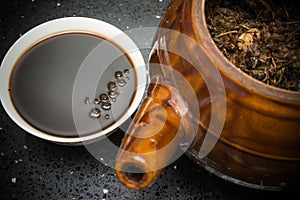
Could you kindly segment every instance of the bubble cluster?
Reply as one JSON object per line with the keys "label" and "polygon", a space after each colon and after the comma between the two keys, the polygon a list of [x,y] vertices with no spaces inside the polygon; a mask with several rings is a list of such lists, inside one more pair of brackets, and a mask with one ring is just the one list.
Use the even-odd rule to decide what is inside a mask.
{"label": "bubble cluster", "polygon": [[[91,118],[97,119],[101,117],[102,112],[108,112],[112,107],[114,102],[116,102],[118,97],[121,92],[120,87],[124,87],[127,83],[127,81],[130,81],[130,73],[129,69],[124,69],[123,72],[120,70],[116,71],[112,80],[107,83],[105,90],[107,91],[104,93],[102,93],[97,97],[92,100],[88,97],[85,98],[85,104],[89,104],[94,103],[92,104],[96,107],[91,110],[91,111],[89,115]],[[109,114],[108,113],[104,113],[104,117],[107,121],[111,118]]]}

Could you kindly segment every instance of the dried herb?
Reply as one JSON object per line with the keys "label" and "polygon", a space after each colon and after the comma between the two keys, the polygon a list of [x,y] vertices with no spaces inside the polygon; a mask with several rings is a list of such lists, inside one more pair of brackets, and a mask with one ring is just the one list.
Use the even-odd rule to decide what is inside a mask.
{"label": "dried herb", "polygon": [[206,16],[208,28],[213,39],[217,46],[228,60],[244,72],[258,80],[270,85],[289,90],[300,91],[300,53],[299,49],[300,45],[299,34],[300,29],[299,4],[294,0],[248,0],[244,1],[236,0],[209,0],[206,5]]}

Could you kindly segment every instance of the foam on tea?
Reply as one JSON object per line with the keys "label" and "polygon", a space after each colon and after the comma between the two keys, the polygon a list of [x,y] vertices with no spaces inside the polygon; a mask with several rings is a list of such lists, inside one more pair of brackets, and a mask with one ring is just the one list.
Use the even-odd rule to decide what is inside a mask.
{"label": "foam on tea", "polygon": [[[17,111],[31,126],[50,134],[64,136],[88,135],[104,129],[112,124],[125,113],[133,98],[136,87],[136,79],[134,70],[132,63],[128,57],[122,50],[112,43],[96,35],[85,33],[62,33],[48,38],[36,44],[25,52],[19,59],[14,68],[10,83],[10,91],[12,100]],[[85,71],[89,71],[91,77],[97,77],[97,81],[92,81],[88,74],[78,83],[78,73],[85,73]],[[79,129],[74,116],[80,124]],[[77,85],[81,87],[73,87]],[[74,97],[74,90],[76,94]]]}

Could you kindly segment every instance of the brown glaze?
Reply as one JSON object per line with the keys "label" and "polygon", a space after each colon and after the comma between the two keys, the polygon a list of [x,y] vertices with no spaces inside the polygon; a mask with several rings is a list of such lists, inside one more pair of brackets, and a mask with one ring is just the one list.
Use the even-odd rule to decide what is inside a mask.
{"label": "brown glaze", "polygon": [[157,178],[162,171],[163,168],[169,160],[173,153],[177,148],[182,137],[175,137],[180,126],[181,119],[170,103],[174,97],[168,88],[158,83],[151,84],[148,90],[148,95],[135,117],[130,127],[126,136],[123,140],[120,153],[117,158],[116,170],[116,174],[121,183],[132,189],[142,189],[148,186]]}
{"label": "brown glaze", "polygon": [[[192,87],[197,96],[199,108],[201,115],[197,118],[199,126],[196,138],[187,153],[191,158],[211,172],[227,180],[250,187],[271,190],[293,189],[300,186],[300,109],[300,93],[280,89],[267,85],[256,80],[239,70],[224,57],[213,42],[207,29],[204,12],[205,6],[205,0],[175,0],[169,7],[161,22],[160,27],[154,40],[154,47],[150,59],[150,72],[154,73],[151,67],[154,63],[158,63],[162,66],[170,66],[185,77]],[[212,112],[212,107],[215,103],[212,99],[219,97],[211,97],[208,88],[208,83],[216,88],[222,88],[222,84],[216,80],[214,74],[209,73],[211,69],[217,69],[222,77],[226,94],[226,108],[219,108],[220,117],[223,109],[227,109],[221,134],[216,144],[212,150],[206,157],[202,158],[199,154],[200,149],[205,136],[216,139],[218,135],[213,126],[208,129],[211,122]],[[190,108],[194,103],[188,99],[184,99],[185,90],[178,88],[179,92]],[[161,76],[172,81],[173,78],[170,73],[162,68]],[[171,131],[177,128],[173,123],[173,127],[165,128]],[[149,151],[141,146],[139,152]],[[182,37],[180,33],[186,35],[189,39]],[[183,56],[175,52],[185,52]],[[144,110],[147,102],[141,106]],[[125,139],[125,144],[128,144],[128,139]],[[222,121],[222,117],[216,119]]]}

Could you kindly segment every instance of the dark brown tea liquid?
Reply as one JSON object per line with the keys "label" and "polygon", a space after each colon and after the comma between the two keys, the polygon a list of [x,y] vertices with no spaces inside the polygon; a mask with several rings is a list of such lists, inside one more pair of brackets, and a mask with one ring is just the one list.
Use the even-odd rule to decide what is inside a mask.
{"label": "dark brown tea liquid", "polygon": [[[10,88],[12,100],[19,114],[32,126],[50,134],[68,137],[91,134],[108,127],[124,114],[129,106],[135,93],[136,85],[135,75],[132,63],[128,57],[122,50],[112,43],[96,35],[85,33],[63,33],[48,38],[36,44],[23,54],[15,65],[14,72],[11,77]],[[106,102],[101,102],[100,98],[101,94],[107,94],[108,98]],[[122,77],[116,77],[116,73],[121,73]],[[109,88],[109,84],[114,86],[114,88]],[[84,74],[78,77],[78,73]],[[92,114],[96,111],[96,116]]]}

